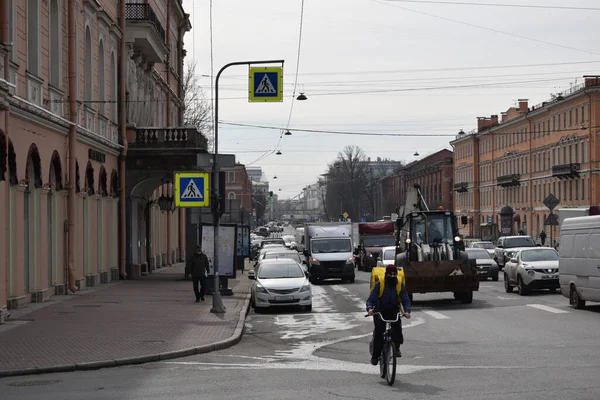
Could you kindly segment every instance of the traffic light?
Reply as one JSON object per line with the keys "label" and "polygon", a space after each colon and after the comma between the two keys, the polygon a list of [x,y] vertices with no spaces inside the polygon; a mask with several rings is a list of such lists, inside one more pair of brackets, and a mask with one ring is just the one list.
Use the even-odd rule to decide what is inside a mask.
{"label": "traffic light", "polygon": [[272,198],[273,196],[273,191],[269,191],[269,197]]}

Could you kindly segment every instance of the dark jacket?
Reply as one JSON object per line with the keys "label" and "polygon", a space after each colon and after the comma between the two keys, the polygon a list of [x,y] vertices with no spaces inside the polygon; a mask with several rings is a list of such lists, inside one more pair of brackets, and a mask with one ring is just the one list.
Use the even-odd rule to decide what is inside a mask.
{"label": "dark jacket", "polygon": [[199,254],[193,253],[189,258],[186,266],[192,278],[198,278],[206,276],[210,272],[209,267],[209,262],[208,258],[204,252]]}
{"label": "dark jacket", "polygon": [[395,313],[399,311],[400,299],[401,301],[405,312],[410,313],[411,311],[411,306],[409,296],[403,283],[402,286],[400,295],[401,299],[398,298],[396,287],[391,285],[385,285],[383,293],[381,298],[379,298],[380,282],[377,282],[374,286],[372,291],[367,301],[367,311],[370,309],[376,309],[384,313]]}

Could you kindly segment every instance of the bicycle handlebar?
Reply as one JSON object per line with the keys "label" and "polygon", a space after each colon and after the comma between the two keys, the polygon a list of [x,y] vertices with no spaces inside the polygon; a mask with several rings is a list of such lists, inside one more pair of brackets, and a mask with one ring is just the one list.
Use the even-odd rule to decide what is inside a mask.
{"label": "bicycle handlebar", "polygon": [[[398,312],[395,320],[385,320],[381,314],[380,312],[374,312],[373,316],[374,315],[378,314],[380,317],[382,321],[392,323],[397,322],[399,318],[400,318],[404,317],[403,313],[399,312]],[[367,314],[366,313],[365,317],[369,317],[371,315]]]}

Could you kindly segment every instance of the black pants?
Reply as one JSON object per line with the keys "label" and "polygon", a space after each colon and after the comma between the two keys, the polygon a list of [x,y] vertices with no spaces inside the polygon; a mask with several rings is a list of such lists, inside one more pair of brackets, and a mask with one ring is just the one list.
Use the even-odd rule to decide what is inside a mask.
{"label": "black pants", "polygon": [[[197,301],[204,297],[205,276],[200,276],[202,277],[192,277],[194,293]],[[200,290],[199,287],[199,283],[200,285]]]}
{"label": "black pants", "polygon": [[[383,334],[386,329],[386,323],[377,315],[373,315],[374,325],[374,338],[373,357],[378,358],[382,352],[383,342]],[[400,319],[396,322],[391,324],[392,334],[392,339],[398,350],[403,341],[403,337],[401,321]],[[389,315],[384,314],[384,318],[391,320],[396,318],[395,314]]]}

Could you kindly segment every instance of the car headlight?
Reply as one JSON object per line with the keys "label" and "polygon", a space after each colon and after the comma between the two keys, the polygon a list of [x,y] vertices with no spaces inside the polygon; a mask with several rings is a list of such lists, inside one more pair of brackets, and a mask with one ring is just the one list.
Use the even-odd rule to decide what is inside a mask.
{"label": "car headlight", "polygon": [[457,242],[461,241],[461,238],[458,236],[457,236],[453,239]]}
{"label": "car headlight", "polygon": [[367,252],[367,256],[370,258],[374,257],[373,256],[370,252]]}
{"label": "car headlight", "polygon": [[346,264],[349,264],[354,263],[355,258],[353,257],[351,257],[346,260]]}
{"label": "car headlight", "polygon": [[260,293],[268,293],[268,292],[265,287],[259,284],[257,284],[256,289],[257,292]]}
{"label": "car headlight", "polygon": [[319,260],[315,259],[317,258],[312,258],[312,264],[317,265],[321,264],[320,263]]}
{"label": "car headlight", "polygon": [[522,264],[522,267],[527,269],[529,268],[533,268],[531,265],[527,264]]}
{"label": "car headlight", "polygon": [[300,292],[312,291],[311,290],[311,288],[310,284],[307,284],[305,285],[300,288]]}

